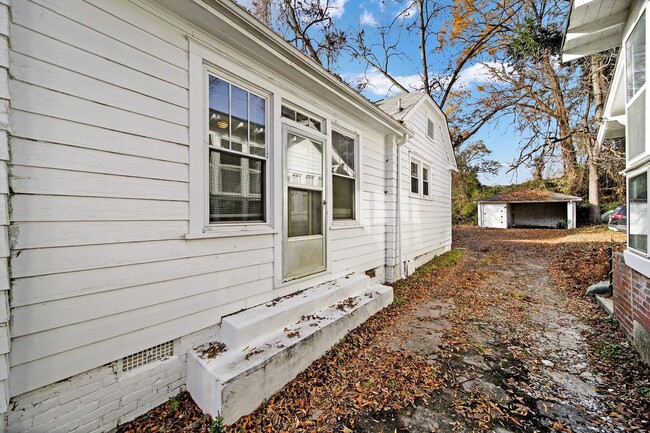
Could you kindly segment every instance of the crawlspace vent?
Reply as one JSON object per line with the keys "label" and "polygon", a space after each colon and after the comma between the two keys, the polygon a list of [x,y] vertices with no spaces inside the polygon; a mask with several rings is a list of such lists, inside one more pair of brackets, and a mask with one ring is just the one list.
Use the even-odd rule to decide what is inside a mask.
{"label": "crawlspace vent", "polygon": [[171,357],[173,354],[173,341],[169,341],[125,357],[122,360],[122,371],[126,372],[155,361]]}

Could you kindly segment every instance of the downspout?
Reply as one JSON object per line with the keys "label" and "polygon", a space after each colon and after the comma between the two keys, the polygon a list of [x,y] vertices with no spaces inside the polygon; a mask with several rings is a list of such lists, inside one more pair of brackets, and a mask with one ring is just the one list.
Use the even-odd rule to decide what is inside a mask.
{"label": "downspout", "polygon": [[400,146],[408,141],[409,135],[405,133],[400,139],[394,138],[394,143],[396,144],[397,156],[397,179],[396,214],[396,229],[395,227],[397,246],[397,255],[399,262],[399,274],[402,279],[406,278],[403,259],[402,258],[402,229],[401,206],[401,197],[402,193],[401,182],[401,151]]}

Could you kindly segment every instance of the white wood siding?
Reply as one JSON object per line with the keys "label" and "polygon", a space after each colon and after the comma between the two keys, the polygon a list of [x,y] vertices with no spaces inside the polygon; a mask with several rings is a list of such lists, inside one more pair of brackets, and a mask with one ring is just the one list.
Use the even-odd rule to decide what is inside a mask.
{"label": "white wood siding", "polygon": [[[401,200],[402,256],[403,261],[411,260],[423,254],[436,250],[448,250],[451,246],[451,181],[450,162],[447,157],[446,144],[443,135],[448,130],[444,117],[432,109],[426,102],[414,108],[404,121],[416,135],[401,147],[401,186],[402,196]],[[430,197],[418,196],[411,193],[411,157],[430,167]],[[427,137],[427,118],[434,120],[434,141]],[[421,180],[419,190],[422,194]]]}
{"label": "white wood siding", "polygon": [[[186,240],[189,224],[189,115],[188,32],[198,36],[201,31],[151,12],[142,3],[123,0],[24,0],[14,3],[12,12],[9,91],[12,99],[10,185],[14,194],[11,201],[12,340],[10,390],[13,396],[44,386],[163,342],[177,338],[218,323],[222,316],[351,272],[362,272],[385,264],[386,228],[394,220],[395,196],[386,193],[386,137],[368,125],[337,117],[338,110],[319,101],[317,88],[307,95],[290,93],[292,81],[278,77],[257,84],[272,91],[276,101],[286,98],[360,135],[362,195],[359,226],[329,231],[329,272],[306,281],[275,288],[280,233]],[[281,175],[269,159],[270,170],[274,170],[273,197],[281,197]],[[273,76],[267,71],[257,75],[255,59],[238,59],[258,77]],[[432,191],[449,182],[433,173]],[[271,146],[280,149],[278,122]],[[435,207],[435,221],[444,219],[437,215],[445,210]],[[432,219],[423,228],[437,228]]]}

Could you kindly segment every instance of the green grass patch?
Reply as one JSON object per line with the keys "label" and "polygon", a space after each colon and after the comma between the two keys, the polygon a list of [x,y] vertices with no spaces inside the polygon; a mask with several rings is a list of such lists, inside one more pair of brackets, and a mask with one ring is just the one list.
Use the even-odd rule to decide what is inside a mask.
{"label": "green grass patch", "polygon": [[418,273],[424,273],[448,267],[453,265],[458,262],[461,258],[463,254],[463,250],[450,250],[450,251],[442,255],[436,257],[424,265],[415,272]]}

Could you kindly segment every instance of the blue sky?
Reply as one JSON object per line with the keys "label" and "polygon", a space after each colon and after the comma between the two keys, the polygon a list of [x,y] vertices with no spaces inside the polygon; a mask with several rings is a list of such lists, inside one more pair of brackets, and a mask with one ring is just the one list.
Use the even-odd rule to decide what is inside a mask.
{"label": "blue sky", "polygon": [[[352,0],[329,0],[329,11],[338,28],[347,32],[350,38],[362,27],[366,32],[368,43],[376,42],[378,38],[373,30],[379,25],[391,22],[397,14],[404,10],[411,1],[379,0],[356,1]],[[523,140],[509,118],[504,118],[486,125],[471,140],[482,140],[492,152],[491,158],[503,164],[498,176],[480,176],[481,182],[487,185],[519,183],[530,178],[530,171],[525,167],[506,174],[510,164],[518,155],[519,143]],[[408,88],[419,83],[418,73],[420,62],[417,33],[408,34],[404,31],[400,41],[401,57],[392,61],[389,67],[390,73],[403,85]],[[339,59],[336,71],[348,82],[353,85],[363,76],[366,69],[366,64],[344,53]],[[363,92],[365,96],[374,101],[396,94],[389,82],[378,73],[368,69],[368,75],[371,85]],[[458,83],[469,88],[485,83],[486,77],[485,70],[479,62],[466,68]],[[433,73],[443,73],[449,61],[439,53],[429,53],[429,64],[433,66]],[[245,6],[249,6],[250,0],[237,0]],[[412,13],[417,12],[414,5]]]}
{"label": "blue sky", "polygon": [[[505,117],[486,125],[474,136],[473,140],[483,140],[492,152],[491,158],[502,163],[502,169],[497,176],[480,176],[481,182],[488,185],[517,183],[530,179],[530,171],[524,167],[509,173],[509,164],[518,156],[519,142],[523,139],[512,123],[512,119]],[[339,28],[354,33],[356,29],[363,28],[372,43],[373,27],[392,21],[395,16],[404,9],[409,2],[377,1],[330,0],[330,11]],[[392,62],[390,68],[391,74],[407,87],[411,84],[417,85],[420,60],[418,46],[418,34],[403,34],[400,45],[403,55],[401,59]],[[371,85],[363,92],[369,99],[376,100],[395,94],[396,90],[390,88],[390,83],[379,74],[373,71],[369,71]],[[339,59],[338,70],[345,80],[352,83],[364,74],[365,64],[348,56],[343,56]],[[469,88],[485,83],[486,77],[482,64],[476,63],[467,67],[460,80],[460,84]],[[429,58],[435,72],[442,74],[448,62],[440,53],[431,53]],[[437,69],[436,64],[441,65]]]}

